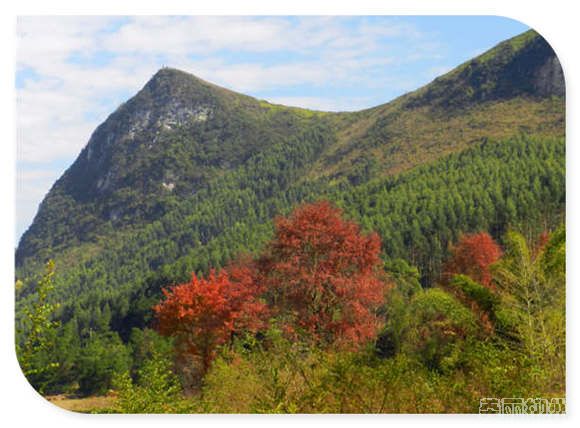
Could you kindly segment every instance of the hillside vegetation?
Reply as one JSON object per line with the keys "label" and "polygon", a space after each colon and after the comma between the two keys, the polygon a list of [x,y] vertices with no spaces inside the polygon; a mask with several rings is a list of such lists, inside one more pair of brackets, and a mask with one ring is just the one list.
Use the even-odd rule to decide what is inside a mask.
{"label": "hillside vegetation", "polygon": [[[44,393],[104,394],[111,388],[120,391],[116,411],[295,412],[477,412],[480,396],[564,396],[564,287],[563,260],[565,199],[564,82],[557,58],[543,38],[532,30],[497,46],[425,86],[384,105],[357,112],[329,113],[275,105],[224,89],[175,69],[164,68],[97,128],[75,162],[53,186],[17,249],[16,327],[32,384]],[[330,282],[345,281],[354,291],[376,280],[383,284],[380,301],[367,287],[360,305],[371,310],[359,325],[360,310],[346,305],[317,319],[327,330],[292,324],[298,308],[281,304],[287,296],[281,278],[295,283],[304,273],[291,270],[293,258],[275,251],[281,216],[294,220],[298,211],[327,200],[333,224],[356,223],[360,236],[377,233],[376,257],[356,280],[350,267]],[[255,290],[254,296],[202,293],[205,299],[232,299],[243,306],[218,306],[233,311],[222,323],[253,320],[219,340],[198,365],[195,352],[184,352],[179,338],[154,310],[168,297],[161,289],[186,283],[198,291],[212,283],[228,291],[228,277],[220,276],[234,261],[243,267],[258,266],[244,274],[244,289]],[[473,273],[478,260],[454,264],[454,251],[468,236],[485,233],[498,249],[484,277]],[[533,287],[544,287],[552,297],[530,312],[521,306],[521,295],[529,285],[515,280],[533,277]],[[542,313],[541,326],[528,331],[518,330],[518,323]],[[41,350],[29,340],[35,324],[45,333]],[[38,305],[43,284],[51,283],[47,306]],[[43,264],[54,259],[55,273],[42,278]],[[336,325],[348,325],[357,335],[337,333]],[[314,267],[308,284],[317,284],[321,274]],[[54,311],[30,316],[38,306]],[[356,350],[342,347],[343,341],[357,343]],[[193,336],[203,339],[210,330],[202,329]],[[197,397],[192,401],[181,394],[184,389]],[[303,291],[317,301],[318,291]],[[288,336],[290,330],[305,333],[299,337]],[[555,339],[548,344],[545,333],[549,330]]]}

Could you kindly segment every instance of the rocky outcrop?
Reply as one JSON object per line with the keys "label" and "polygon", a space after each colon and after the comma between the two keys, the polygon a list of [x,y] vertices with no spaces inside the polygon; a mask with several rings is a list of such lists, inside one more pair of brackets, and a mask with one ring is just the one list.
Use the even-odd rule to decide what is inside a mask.
{"label": "rocky outcrop", "polygon": [[548,58],[543,65],[538,68],[532,82],[539,96],[565,96],[565,82],[562,68],[557,57],[555,55]]}

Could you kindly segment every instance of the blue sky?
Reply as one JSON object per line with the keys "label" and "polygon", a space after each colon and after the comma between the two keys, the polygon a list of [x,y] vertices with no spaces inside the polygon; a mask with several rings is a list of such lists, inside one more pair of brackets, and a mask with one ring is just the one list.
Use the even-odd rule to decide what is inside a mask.
{"label": "blue sky", "polygon": [[118,105],[137,92],[160,67],[169,66],[185,70],[214,83],[272,102],[324,110],[357,110],[383,103],[420,86],[505,39],[525,31],[527,26],[511,19],[489,16],[472,17],[458,16],[286,17],[282,16],[264,17],[110,17],[20,17],[17,24],[17,149],[16,240],[30,224],[42,199],[52,184],[74,160],[94,130]]}

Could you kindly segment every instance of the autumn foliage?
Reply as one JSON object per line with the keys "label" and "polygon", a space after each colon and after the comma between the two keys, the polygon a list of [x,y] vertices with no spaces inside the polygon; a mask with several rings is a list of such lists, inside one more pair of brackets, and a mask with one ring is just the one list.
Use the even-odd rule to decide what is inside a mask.
{"label": "autumn foliage", "polygon": [[491,265],[497,262],[502,256],[501,248],[488,233],[481,232],[479,233],[462,235],[458,241],[451,249],[451,256],[445,266],[444,281],[448,290],[453,294],[477,316],[484,331],[489,334],[493,333],[495,316],[494,307],[497,302],[496,290],[492,282]]}
{"label": "autumn foliage", "polygon": [[311,338],[323,343],[337,343],[355,346],[374,338],[377,333],[378,319],[374,313],[383,300],[385,284],[379,274],[380,257],[380,240],[377,234],[363,235],[355,223],[343,220],[341,211],[326,201],[299,207],[287,218],[281,217],[276,220],[276,233],[267,253],[259,260],[260,279],[266,286],[269,301],[275,313],[287,323],[290,328],[307,333]]}
{"label": "autumn foliage", "polygon": [[445,276],[449,278],[454,275],[459,274],[466,275],[475,281],[487,287],[492,287],[492,275],[490,270],[490,266],[499,260],[502,255],[502,249],[486,231],[473,234],[466,234],[462,235],[456,244],[450,250],[451,256],[446,265],[445,272]]}
{"label": "autumn foliage", "polygon": [[175,337],[179,352],[197,358],[201,363],[203,372],[207,371],[217,348],[239,331],[256,331],[264,327],[268,318],[276,318],[286,333],[322,344],[336,344],[341,346],[356,347],[376,337],[380,324],[375,311],[383,301],[385,285],[380,273],[380,240],[376,234],[363,235],[355,223],[343,220],[341,211],[327,202],[301,206],[286,218],[280,217],[275,221],[276,232],[265,253],[255,261],[242,261],[219,272],[211,271],[205,279],[193,275],[190,282],[164,290],[165,299],[154,308],[161,334]]}
{"label": "autumn foliage", "polygon": [[157,316],[159,333],[175,337],[177,348],[180,354],[197,357],[201,364],[202,372],[206,372],[215,354],[216,348],[226,342],[235,331],[260,329],[267,308],[258,299],[259,290],[249,267],[236,266],[227,270],[223,270],[218,273],[212,270],[206,278],[199,278],[194,274],[190,282],[172,287],[163,291],[165,299],[153,308]]}

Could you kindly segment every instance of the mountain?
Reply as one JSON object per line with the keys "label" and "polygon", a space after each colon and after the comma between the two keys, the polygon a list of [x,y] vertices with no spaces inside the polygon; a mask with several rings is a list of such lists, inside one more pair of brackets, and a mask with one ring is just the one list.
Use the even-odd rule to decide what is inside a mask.
{"label": "mountain", "polygon": [[[139,93],[118,108],[94,132],[83,151],[45,197],[30,228],[23,235],[16,252],[17,277],[25,283],[16,297],[21,308],[34,293],[32,276],[47,258],[55,259],[57,267],[57,298],[64,302],[59,315],[64,322],[74,320],[80,331],[109,327],[126,335],[129,328],[146,324],[149,307],[162,286],[185,279],[192,271],[201,272],[224,264],[241,253],[257,251],[270,236],[272,218],[305,201],[327,198],[342,206],[348,215],[381,235],[386,259],[403,258],[420,267],[425,284],[436,280],[449,243],[463,231],[486,229],[498,236],[511,226],[528,231],[554,226],[563,218],[565,198],[564,81],[558,59],[546,41],[532,30],[499,45],[419,89],[380,106],[357,112],[330,113],[281,106],[236,93],[169,67],[159,70]],[[110,313],[102,327],[102,313]]]}
{"label": "mountain", "polygon": [[165,68],[158,71],[137,95],[122,105],[97,128],[75,162],[54,185],[40,207],[32,226],[23,236],[17,251],[16,259],[18,266],[27,258],[51,248],[58,251],[85,242],[92,242],[105,231],[109,232],[158,218],[165,212],[164,203],[169,195],[186,198],[216,177],[233,170],[264,149],[299,134],[305,125],[315,120],[324,114],[288,108],[280,108],[216,86],[181,71]]}

